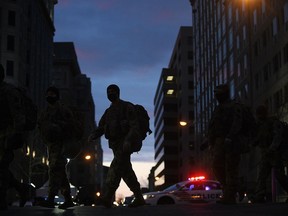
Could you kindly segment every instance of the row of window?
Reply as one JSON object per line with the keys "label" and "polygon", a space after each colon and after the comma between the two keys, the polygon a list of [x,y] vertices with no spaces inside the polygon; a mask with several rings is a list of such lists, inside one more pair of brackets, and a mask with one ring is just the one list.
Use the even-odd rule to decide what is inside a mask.
{"label": "row of window", "polygon": [[279,114],[280,118],[284,116],[281,114],[285,114],[280,112],[283,111],[284,111],[284,107],[287,107],[288,101],[288,83],[286,83],[286,85],[282,88],[277,91],[270,97],[265,101],[265,103],[274,114],[275,112]]}
{"label": "row of window", "polygon": [[[271,76],[276,73],[280,70],[282,66],[288,63],[288,43],[283,47],[282,51],[278,52],[272,59],[272,61],[267,63],[260,72],[256,73],[254,77],[254,81],[255,87],[257,90],[264,83],[269,81]],[[282,63],[283,61],[283,65]]]}

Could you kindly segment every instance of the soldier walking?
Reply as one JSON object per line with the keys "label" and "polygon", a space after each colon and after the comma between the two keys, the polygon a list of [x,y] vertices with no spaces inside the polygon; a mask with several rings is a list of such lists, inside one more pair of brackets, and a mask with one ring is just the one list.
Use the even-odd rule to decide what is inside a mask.
{"label": "soldier walking", "polygon": [[25,141],[26,130],[25,129],[25,116],[21,102],[21,98],[18,89],[14,86],[4,81],[5,75],[3,66],[0,63],[0,91],[1,95],[0,100],[0,113],[1,117],[0,128],[0,210],[7,210],[7,203],[6,199],[7,193],[8,188],[15,188],[19,194],[20,198],[20,206],[23,207],[27,200],[29,196],[29,188],[28,184],[21,183],[17,180],[9,169],[9,165],[10,165],[14,158],[14,150],[22,148]]}
{"label": "soldier walking", "polygon": [[139,131],[139,127],[135,111],[133,105],[120,99],[120,90],[118,86],[114,84],[107,86],[107,97],[112,102],[109,108],[104,113],[99,122],[99,126],[96,130],[92,132],[88,139],[89,143],[104,134],[105,134],[105,138],[109,140],[109,146],[112,150],[114,155],[113,161],[111,163],[107,176],[103,200],[103,204],[108,208],[112,208],[112,200],[122,178],[127,185],[134,194],[135,198],[129,207],[136,207],[146,205],[140,189],[140,185],[131,164],[131,144]]}
{"label": "soldier walking", "polygon": [[212,114],[212,116],[209,122],[208,134],[209,146],[212,152],[212,168],[215,176],[218,181],[222,184],[223,188],[223,198],[217,203],[230,204],[236,204],[236,196],[238,181],[238,171],[239,167],[240,155],[239,149],[242,124],[242,111],[240,107],[235,104],[235,102],[230,99],[230,90],[227,84],[216,86],[214,92],[214,96],[218,102],[218,104]]}
{"label": "soldier walking", "polygon": [[254,145],[259,147],[261,152],[261,160],[254,197],[252,199],[252,203],[263,203],[267,201],[266,192],[266,180],[270,175],[273,167],[276,178],[284,190],[288,193],[288,178],[285,174],[284,169],[284,157],[283,153],[285,149],[281,149],[281,145],[283,141],[283,129],[281,121],[275,116],[269,116],[267,107],[263,105],[259,105],[256,110],[256,114],[258,125],[257,135],[255,139]]}
{"label": "soldier walking", "polygon": [[71,128],[70,125],[70,121],[72,118],[72,112],[64,104],[60,103],[59,98],[60,100],[59,90],[55,87],[51,86],[46,91],[46,100],[48,104],[47,108],[42,112],[40,117],[38,121],[40,134],[42,139],[47,146],[48,150],[49,170],[49,183],[48,198],[46,201],[38,203],[41,206],[50,208],[54,208],[54,200],[59,190],[60,190],[66,201],[57,208],[64,209],[74,206],[71,195],[70,186],[66,171],[67,160],[63,153],[63,148],[65,137],[67,134],[67,128]]}

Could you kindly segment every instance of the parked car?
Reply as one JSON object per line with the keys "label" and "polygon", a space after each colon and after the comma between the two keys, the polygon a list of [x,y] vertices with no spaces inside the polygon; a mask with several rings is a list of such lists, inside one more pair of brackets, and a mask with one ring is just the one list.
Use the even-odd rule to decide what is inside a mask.
{"label": "parked car", "polygon": [[143,196],[147,204],[151,205],[174,204],[194,203],[197,202],[212,202],[220,199],[223,195],[222,186],[218,181],[212,180],[207,180],[202,176],[198,177],[195,177],[188,180],[177,183],[161,191],[145,193],[144,192]]}

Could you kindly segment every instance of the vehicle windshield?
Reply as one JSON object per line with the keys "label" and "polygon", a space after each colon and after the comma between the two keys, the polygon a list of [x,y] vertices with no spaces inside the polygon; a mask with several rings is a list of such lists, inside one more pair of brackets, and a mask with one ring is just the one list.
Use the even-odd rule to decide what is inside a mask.
{"label": "vehicle windshield", "polygon": [[163,190],[164,191],[170,191],[179,190],[179,188],[183,187],[183,186],[187,181],[183,182],[180,182],[176,184],[170,186]]}

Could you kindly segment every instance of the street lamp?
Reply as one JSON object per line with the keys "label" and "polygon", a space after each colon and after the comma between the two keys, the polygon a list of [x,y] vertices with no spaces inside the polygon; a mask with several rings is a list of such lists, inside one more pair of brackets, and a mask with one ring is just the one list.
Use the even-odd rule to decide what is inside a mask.
{"label": "street lamp", "polygon": [[180,126],[184,127],[185,126],[188,124],[186,121],[181,121],[179,122]]}
{"label": "street lamp", "polygon": [[85,155],[84,159],[85,157],[85,160],[90,160],[92,158],[90,154],[86,154],[88,155]]}

